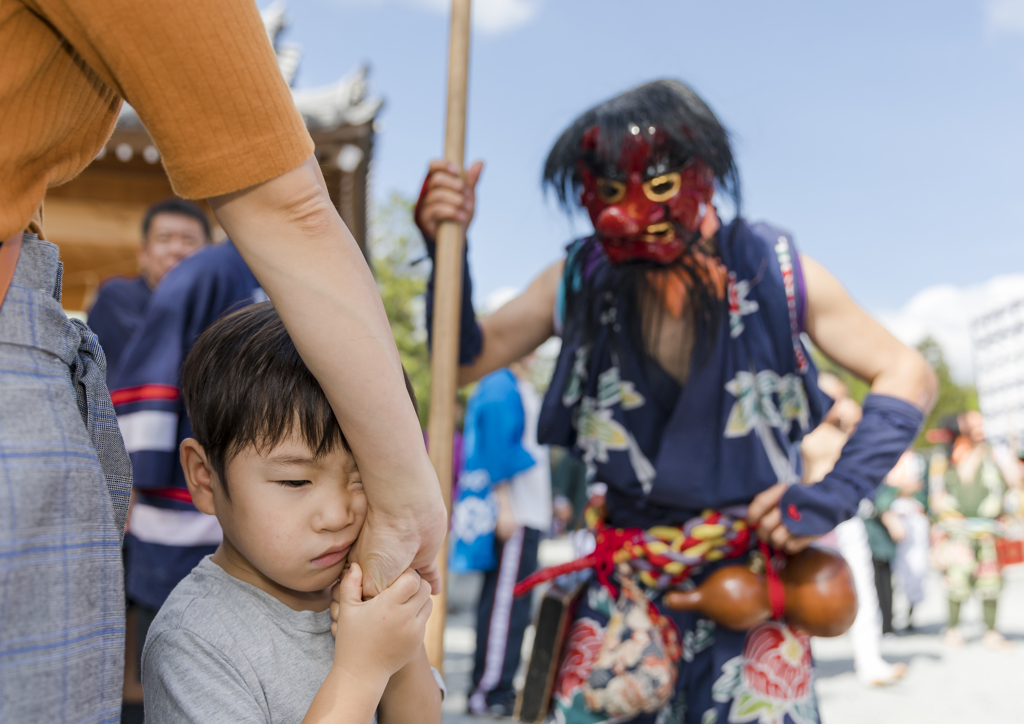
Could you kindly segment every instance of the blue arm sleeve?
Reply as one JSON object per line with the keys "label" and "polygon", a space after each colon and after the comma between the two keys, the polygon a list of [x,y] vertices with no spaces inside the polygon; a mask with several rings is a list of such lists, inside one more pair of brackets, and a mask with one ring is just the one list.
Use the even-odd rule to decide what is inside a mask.
{"label": "blue arm sleeve", "polygon": [[[472,364],[482,351],[483,341],[482,331],[476,319],[476,315],[472,303],[472,283],[468,262],[468,242],[464,247],[462,270],[462,297],[458,364],[463,365]],[[432,329],[434,297],[435,272],[433,266],[428,281],[426,295],[426,323],[428,335],[428,347],[432,348]],[[436,244],[433,240],[425,238],[427,249],[432,261],[435,261]]]}
{"label": "blue arm sleeve", "polygon": [[872,394],[866,398],[863,407],[863,417],[856,430],[846,444],[833,470],[821,481],[812,485],[791,485],[780,501],[783,523],[791,534],[799,536],[822,536],[856,513],[861,499],[872,498],[877,487],[912,443],[923,421],[923,413],[908,402],[889,396]]}

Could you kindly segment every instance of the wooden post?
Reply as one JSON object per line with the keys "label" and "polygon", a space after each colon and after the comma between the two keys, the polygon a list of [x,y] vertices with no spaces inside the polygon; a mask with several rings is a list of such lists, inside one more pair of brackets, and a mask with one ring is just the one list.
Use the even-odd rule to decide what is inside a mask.
{"label": "wooden post", "polygon": [[[454,427],[454,404],[456,399],[460,326],[462,266],[465,229],[457,222],[446,222],[439,226],[436,242],[433,331],[432,342],[430,415],[428,423],[429,455],[440,483],[449,515],[451,510],[452,446]],[[445,158],[462,170],[464,162],[471,0],[452,0],[445,153]],[[442,672],[444,656],[443,639],[446,616],[447,590],[447,561],[448,543],[442,546],[437,559],[442,574],[443,590],[435,599],[425,638],[426,648],[432,666]]]}

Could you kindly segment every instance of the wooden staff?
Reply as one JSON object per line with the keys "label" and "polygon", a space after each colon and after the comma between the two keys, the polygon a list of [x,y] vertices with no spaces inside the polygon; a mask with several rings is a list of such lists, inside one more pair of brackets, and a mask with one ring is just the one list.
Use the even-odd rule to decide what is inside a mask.
{"label": "wooden staff", "polygon": [[[460,327],[462,264],[465,230],[461,224],[450,220],[439,225],[436,242],[430,412],[428,424],[429,454],[440,484],[449,515],[451,510],[452,457]],[[461,173],[464,162],[471,0],[452,0],[445,152],[445,158],[454,163]],[[446,616],[448,543],[441,548],[437,558],[443,581],[442,593],[434,597],[434,605],[427,627],[425,641],[430,664],[442,672],[444,657],[443,638]]]}

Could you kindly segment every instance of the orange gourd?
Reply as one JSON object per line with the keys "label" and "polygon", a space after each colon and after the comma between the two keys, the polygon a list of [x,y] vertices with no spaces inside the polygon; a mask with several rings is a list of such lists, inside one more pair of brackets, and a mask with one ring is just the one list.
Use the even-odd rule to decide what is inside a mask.
{"label": "orange gourd", "polygon": [[[779,574],[785,593],[785,618],[789,624],[813,636],[834,637],[846,632],[854,621],[857,611],[857,598],[851,571],[841,555],[819,548],[810,548],[789,557]],[[772,616],[766,577],[755,573],[745,566],[736,565],[719,568],[694,589],[687,591],[673,591],[665,594],[664,601],[669,608],[682,611],[695,611],[727,628],[740,631],[747,630]]]}

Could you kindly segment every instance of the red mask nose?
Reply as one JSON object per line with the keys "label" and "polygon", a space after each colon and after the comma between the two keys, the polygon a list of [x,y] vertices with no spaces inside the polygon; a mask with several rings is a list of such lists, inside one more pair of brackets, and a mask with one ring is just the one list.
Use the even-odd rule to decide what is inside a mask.
{"label": "red mask nose", "polygon": [[640,232],[640,226],[637,221],[628,215],[620,206],[614,205],[607,207],[600,212],[595,223],[598,234],[607,238],[620,238],[634,236]]}

